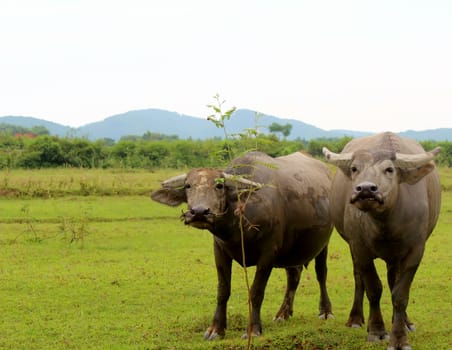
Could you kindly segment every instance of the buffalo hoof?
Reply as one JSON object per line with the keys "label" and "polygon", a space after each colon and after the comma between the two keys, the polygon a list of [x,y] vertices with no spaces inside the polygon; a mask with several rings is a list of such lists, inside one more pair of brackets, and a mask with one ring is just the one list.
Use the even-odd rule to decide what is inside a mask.
{"label": "buffalo hoof", "polygon": [[242,335],[242,339],[248,339],[248,335],[250,332],[251,337],[256,337],[261,336],[262,332],[262,328],[260,323],[256,323],[251,326],[248,327],[247,332],[246,332]]}
{"label": "buffalo hoof", "polygon": [[[256,337],[261,336],[261,333],[259,332],[252,332],[251,335],[251,337]],[[244,339],[248,339],[248,333],[244,333],[241,338]]]}
{"label": "buffalo hoof", "polygon": [[293,312],[292,307],[288,304],[290,303],[283,303],[279,310],[276,314],[273,320],[274,321],[283,321],[287,320],[292,316]]}
{"label": "buffalo hoof", "polygon": [[405,329],[410,332],[415,332],[416,328],[414,324],[406,324]]}
{"label": "buffalo hoof", "polygon": [[213,341],[211,340],[223,339],[224,337],[224,333],[223,335],[219,334],[213,329],[209,328],[204,334],[204,339],[206,340]]}
{"label": "buffalo hoof", "polygon": [[350,315],[350,316],[346,324],[347,327],[354,328],[363,328],[361,327],[365,324],[364,317],[360,315]]}
{"label": "buffalo hoof", "polygon": [[334,315],[331,313],[323,313],[318,316],[319,318],[319,319],[323,320],[334,319]]}
{"label": "buffalo hoof", "polygon": [[288,318],[283,317],[285,316],[275,316],[273,320],[275,322],[282,322],[287,320]]}
{"label": "buffalo hoof", "polygon": [[367,337],[367,341],[370,342],[378,342],[385,341],[389,340],[389,335],[385,332],[386,333],[376,334],[375,333],[371,334],[369,333]]}
{"label": "buffalo hoof", "polygon": [[412,350],[412,349],[407,340],[406,337],[403,337],[399,339],[396,339],[396,337],[391,336],[387,350]]}
{"label": "buffalo hoof", "polygon": [[401,347],[398,347],[390,346],[386,349],[389,350],[412,350],[411,346],[409,345],[405,345]]}

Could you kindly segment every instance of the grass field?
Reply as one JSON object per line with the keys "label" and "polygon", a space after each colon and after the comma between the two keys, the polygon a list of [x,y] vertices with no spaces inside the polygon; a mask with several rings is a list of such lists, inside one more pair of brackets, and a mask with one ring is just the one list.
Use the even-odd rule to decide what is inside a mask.
{"label": "grass field", "polygon": [[[62,169],[55,171],[13,171],[0,174],[1,193],[0,200],[0,349],[245,349],[246,342],[240,339],[247,322],[247,298],[242,269],[234,263],[232,293],[228,308],[228,329],[224,340],[209,342],[203,341],[203,334],[213,317],[216,295],[216,278],[210,232],[184,227],[178,218],[181,208],[169,208],[149,200],[149,192],[157,187],[159,181],[175,173],[170,170],[153,173],[144,171],[128,172],[123,171]],[[274,323],[272,319],[282,300],[285,286],[285,272],[275,268],[270,279],[262,309],[264,335],[252,340],[252,349],[386,349],[386,345],[366,343],[366,331],[344,327],[353,298],[353,282],[351,261],[346,243],[335,232],[330,243],[328,284],[335,320],[322,321],[317,319],[318,289],[312,264],[303,274],[295,302],[294,316],[286,322]],[[425,255],[412,286],[408,313],[418,329],[408,337],[414,349],[452,349],[451,330],[451,285],[452,169],[441,169],[443,192],[442,212],[436,229],[428,243]],[[390,326],[391,310],[384,265],[377,260],[377,266],[384,285],[382,304],[386,325]],[[254,269],[248,268],[252,277]]]}

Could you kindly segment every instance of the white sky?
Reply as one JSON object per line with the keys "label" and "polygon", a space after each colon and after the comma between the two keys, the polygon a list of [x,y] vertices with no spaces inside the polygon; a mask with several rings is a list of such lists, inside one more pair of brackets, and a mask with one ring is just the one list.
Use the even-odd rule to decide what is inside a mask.
{"label": "white sky", "polygon": [[452,0],[329,0],[143,0],[109,1],[97,0],[0,0],[0,116],[11,115],[32,116],[76,127],[134,109],[159,108],[205,118],[210,112],[206,105],[214,102],[213,97],[217,92],[226,102],[226,107],[246,108],[282,118],[297,119],[324,129],[346,129],[366,131],[398,131],[452,127]]}

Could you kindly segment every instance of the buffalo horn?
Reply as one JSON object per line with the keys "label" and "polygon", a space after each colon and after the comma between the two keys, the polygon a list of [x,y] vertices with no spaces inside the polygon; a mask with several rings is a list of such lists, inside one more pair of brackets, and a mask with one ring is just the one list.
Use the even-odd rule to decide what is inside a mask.
{"label": "buffalo horn", "polygon": [[162,187],[167,188],[178,188],[184,186],[185,180],[187,176],[187,174],[183,174],[181,175],[175,176],[166,180],[162,182]]}
{"label": "buffalo horn", "polygon": [[396,153],[396,159],[394,162],[395,165],[401,168],[415,168],[423,165],[434,159],[433,158],[440,152],[440,147],[436,147],[436,148],[428,152],[416,154],[408,154]]}
{"label": "buffalo horn", "polygon": [[322,147],[322,151],[325,156],[327,160],[327,161],[339,167],[348,166],[352,158],[352,153],[335,153],[331,151],[326,147]]}
{"label": "buffalo horn", "polygon": [[226,180],[235,181],[238,183],[248,186],[259,188],[263,187],[263,185],[259,183],[252,181],[242,177],[226,173],[223,173],[223,175]]}

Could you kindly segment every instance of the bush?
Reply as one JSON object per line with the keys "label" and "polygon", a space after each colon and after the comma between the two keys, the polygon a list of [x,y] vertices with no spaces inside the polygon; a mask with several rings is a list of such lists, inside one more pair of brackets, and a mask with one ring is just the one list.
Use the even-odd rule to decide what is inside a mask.
{"label": "bush", "polygon": [[[0,168],[40,168],[65,166],[87,168],[144,168],[148,169],[159,168],[215,167],[224,167],[232,157],[236,157],[248,151],[258,150],[275,157],[303,150],[315,157],[323,158],[322,150],[324,146],[335,152],[340,152],[351,137],[345,137],[338,139],[318,139],[307,141],[299,139],[290,141],[286,140],[281,140],[274,134],[265,135],[261,134],[250,136],[242,134],[227,140],[217,138],[204,140],[180,140],[176,138],[163,138],[156,140],[148,140],[140,137],[123,139],[116,143],[111,140],[98,140],[93,142],[86,139],[76,138],[61,138],[45,135],[30,139],[18,139],[8,136],[0,139]],[[427,151],[439,146],[443,149],[435,160],[438,165],[452,167],[452,142],[444,142],[426,141],[421,143]]]}

